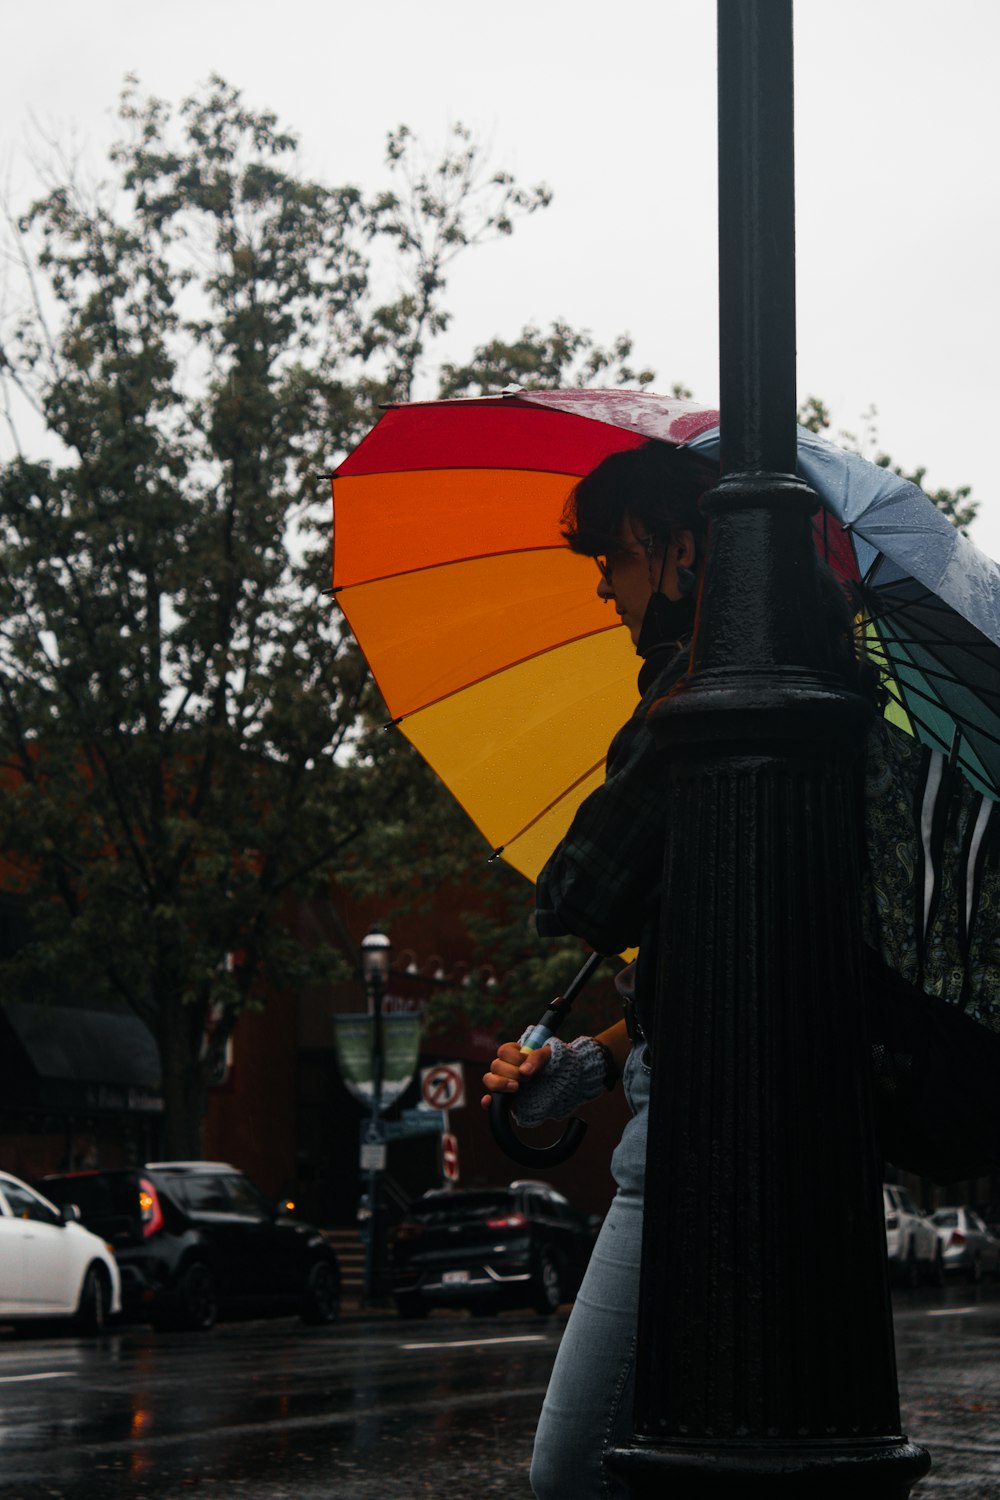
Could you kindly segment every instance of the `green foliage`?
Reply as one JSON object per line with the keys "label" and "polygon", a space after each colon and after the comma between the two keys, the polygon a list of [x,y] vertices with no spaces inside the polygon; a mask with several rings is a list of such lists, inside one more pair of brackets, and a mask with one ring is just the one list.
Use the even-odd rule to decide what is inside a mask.
{"label": "green foliage", "polygon": [[[87,192],[68,170],[23,216],[8,218],[11,279],[0,334],[0,375],[15,453],[0,469],[0,841],[30,906],[32,941],[6,969],[3,984],[41,994],[72,973],[89,996],[124,999],[153,1029],[163,1065],[169,1152],[196,1152],[207,1023],[221,1043],[247,1007],[260,1003],[261,979],[288,985],[343,972],[343,959],[327,949],[306,952],[281,916],[287,899],[329,889],[330,875],[361,881],[391,852],[410,901],[440,878],[459,884],[482,850],[456,810],[399,738],[380,733],[381,709],[362,660],[324,593],[329,571],[328,499],[319,477],[363,434],[383,401],[409,396],[430,340],[447,325],[445,270],[453,258],[546,204],[547,189],[522,190],[508,174],[490,170],[466,131],[457,127],[441,160],[427,168],[405,128],[389,137],[390,189],[374,195],[303,179],[295,168],[296,139],[219,77],[175,111],[126,83],[109,184]],[[16,431],[25,408],[48,432],[45,459],[21,450]]]}
{"label": "green foliage", "polygon": [[597,346],[588,332],[574,330],[557,321],[545,334],[533,326],[526,327],[514,344],[495,340],[477,349],[467,366],[443,365],[441,379],[441,395],[449,397],[486,394],[513,385],[535,388],[583,387],[591,384],[646,386],[655,378],[651,369],[636,370],[628,363],[632,353],[632,341],[626,336],[619,337],[608,350]]}

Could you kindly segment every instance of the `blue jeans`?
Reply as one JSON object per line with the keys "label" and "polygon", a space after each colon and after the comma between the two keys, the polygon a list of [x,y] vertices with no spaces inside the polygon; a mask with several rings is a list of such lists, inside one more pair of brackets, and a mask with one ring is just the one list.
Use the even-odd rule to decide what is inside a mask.
{"label": "blue jeans", "polygon": [[531,1486],[538,1500],[619,1500],[627,1493],[605,1469],[602,1456],[607,1448],[627,1439],[631,1433],[649,1088],[648,1048],[640,1047],[631,1051],[622,1078],[632,1115],[610,1164],[618,1189],[600,1233],[558,1351],[537,1430],[531,1469]]}

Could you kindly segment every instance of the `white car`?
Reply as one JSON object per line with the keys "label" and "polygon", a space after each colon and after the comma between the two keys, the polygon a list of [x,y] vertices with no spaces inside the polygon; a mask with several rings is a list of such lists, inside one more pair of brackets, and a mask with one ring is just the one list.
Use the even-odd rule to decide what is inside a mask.
{"label": "white car", "polygon": [[120,1276],[114,1253],[102,1239],[82,1226],[77,1211],[70,1206],[61,1211],[15,1176],[0,1171],[0,1323],[19,1323],[31,1320],[70,1318],[82,1332],[99,1332],[108,1316],[121,1312]]}
{"label": "white car", "polygon": [[985,1273],[1000,1279],[1000,1242],[976,1211],[967,1205],[941,1207],[932,1217],[932,1222],[936,1227],[942,1247],[945,1271],[965,1272],[974,1283],[980,1281]]}
{"label": "white car", "polygon": [[913,1287],[923,1280],[943,1285],[943,1259],[941,1246],[936,1228],[917,1206],[905,1189],[897,1185],[883,1184],[883,1193],[887,1250],[890,1272],[907,1286]]}

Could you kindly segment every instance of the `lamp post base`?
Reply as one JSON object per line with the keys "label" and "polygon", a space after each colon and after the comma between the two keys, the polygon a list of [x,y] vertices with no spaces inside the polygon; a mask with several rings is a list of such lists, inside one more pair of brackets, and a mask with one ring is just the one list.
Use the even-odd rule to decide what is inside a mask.
{"label": "lamp post base", "polygon": [[635,1438],[631,1445],[613,1449],[607,1457],[608,1467],[628,1484],[632,1500],[660,1500],[667,1494],[674,1500],[794,1500],[890,1500],[906,1500],[913,1485],[929,1471],[931,1461],[928,1452],[901,1436],[850,1443],[831,1441],[721,1443],[711,1445],[667,1443]]}

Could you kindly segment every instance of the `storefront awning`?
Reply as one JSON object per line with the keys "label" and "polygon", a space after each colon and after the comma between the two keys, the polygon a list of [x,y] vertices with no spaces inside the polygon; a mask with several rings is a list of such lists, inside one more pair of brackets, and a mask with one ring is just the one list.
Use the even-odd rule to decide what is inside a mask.
{"label": "storefront awning", "polygon": [[72,1007],[12,1002],[0,1007],[0,1078],[9,1101],[24,1104],[118,1112],[154,1113],[163,1110],[159,1093],[160,1067],[154,1038],[146,1025],[134,1015]]}

